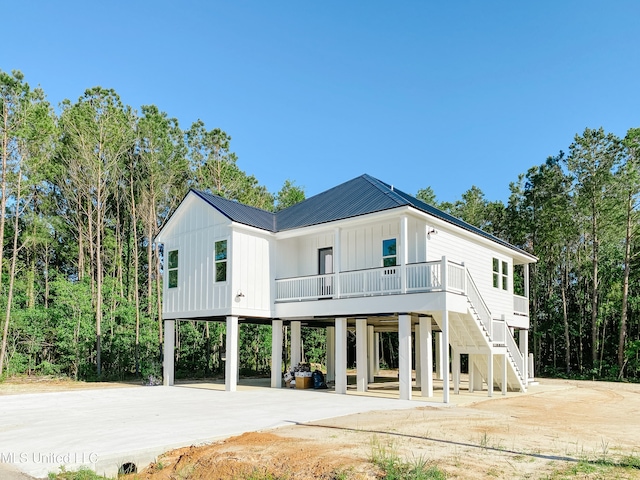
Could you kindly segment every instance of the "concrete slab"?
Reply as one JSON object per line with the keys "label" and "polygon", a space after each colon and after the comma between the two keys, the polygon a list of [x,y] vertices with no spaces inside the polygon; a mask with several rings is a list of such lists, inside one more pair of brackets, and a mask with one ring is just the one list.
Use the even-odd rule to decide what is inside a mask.
{"label": "concrete slab", "polygon": [[173,448],[210,442],[246,432],[376,410],[408,409],[426,405],[425,403],[370,396],[340,395],[325,391],[241,387],[236,393],[186,386],[106,389],[8,396],[0,398],[0,463],[6,463],[34,477],[46,477],[49,472],[57,472],[61,466],[73,470],[85,465],[99,473],[114,476],[123,463],[132,462],[140,468],[152,462],[160,454]]}

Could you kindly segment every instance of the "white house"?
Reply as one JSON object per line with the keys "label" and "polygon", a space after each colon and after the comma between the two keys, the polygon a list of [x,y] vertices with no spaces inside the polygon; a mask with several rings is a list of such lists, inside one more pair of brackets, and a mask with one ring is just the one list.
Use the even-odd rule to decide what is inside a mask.
{"label": "white house", "polygon": [[[514,294],[514,279],[527,296],[529,279],[528,265],[536,261],[534,256],[370,176],[364,174],[275,214],[196,190],[191,189],[155,240],[164,244],[163,314],[165,330],[164,384],[173,385],[174,331],[176,318],[227,322],[226,390],[235,390],[237,382],[238,327],[243,321],[273,324],[272,387],[281,387],[283,324],[291,325],[291,356],[293,365],[300,360],[300,325],[326,327],[328,379],[334,380],[336,393],[347,393],[347,328],[356,328],[357,390],[365,391],[377,368],[377,339],[379,332],[393,330],[399,333],[399,379],[400,399],[412,398],[412,361],[415,353],[416,383],[423,396],[433,396],[432,334],[436,341],[436,376],[442,377],[445,403],[449,401],[449,391],[459,392],[460,354],[469,354],[470,390],[486,387],[490,396],[497,385],[504,394],[509,389],[526,390],[529,379],[527,335],[529,326],[528,297]],[[451,378],[441,370],[451,364]]]}

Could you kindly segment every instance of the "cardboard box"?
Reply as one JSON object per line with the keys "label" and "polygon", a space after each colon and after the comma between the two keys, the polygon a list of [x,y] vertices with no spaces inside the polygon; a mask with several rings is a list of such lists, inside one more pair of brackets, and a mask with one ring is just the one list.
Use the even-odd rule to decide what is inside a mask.
{"label": "cardboard box", "polygon": [[308,389],[313,388],[313,378],[311,377],[300,377],[296,375],[295,380],[296,389]]}

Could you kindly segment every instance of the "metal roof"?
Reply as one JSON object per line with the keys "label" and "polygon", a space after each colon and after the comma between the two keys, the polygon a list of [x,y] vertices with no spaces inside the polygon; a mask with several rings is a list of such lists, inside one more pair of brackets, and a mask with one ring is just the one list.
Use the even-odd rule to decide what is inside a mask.
{"label": "metal roof", "polygon": [[301,202],[277,213],[276,230],[280,231],[320,224],[386,210],[407,204],[408,203],[390,189],[381,187],[385,184],[367,175],[362,175]]}
{"label": "metal roof", "polygon": [[192,189],[193,192],[232,221],[251,226],[272,232],[275,232],[275,217],[273,213],[257,208],[202,191]]}
{"label": "metal roof", "polygon": [[535,258],[525,251],[466,222],[432,206],[388,184],[368,175],[364,174],[276,213],[249,206],[201,191],[193,190],[197,195],[233,221],[272,232],[277,232],[321,224],[387,210],[403,206],[409,206],[528,256]]}

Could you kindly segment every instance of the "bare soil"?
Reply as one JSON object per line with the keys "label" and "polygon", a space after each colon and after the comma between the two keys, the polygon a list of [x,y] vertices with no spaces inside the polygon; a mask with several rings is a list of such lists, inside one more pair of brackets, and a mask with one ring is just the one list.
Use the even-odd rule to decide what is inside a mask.
{"label": "bare soil", "polygon": [[[542,379],[540,387],[532,387],[528,394],[501,397],[497,391],[494,398],[448,407],[421,406],[416,401],[416,409],[366,413],[281,428],[270,431],[248,433],[209,445],[187,447],[167,452],[143,472],[130,477],[148,480],[192,479],[240,479],[251,478],[324,479],[335,478],[366,479],[381,478],[381,471],[371,463],[372,456],[387,454],[396,455],[410,462],[436,466],[445,472],[448,478],[474,479],[489,478],[505,479],[578,478],[640,478],[640,469],[604,467],[597,462],[638,462],[640,458],[640,385],[633,384]],[[46,386],[41,385],[22,386],[23,391],[49,391],[54,388],[64,389],[65,383]],[[10,384],[0,384],[0,396]],[[596,469],[583,468],[595,461]],[[97,384],[85,384],[94,389]]]}
{"label": "bare soil", "polygon": [[632,384],[554,380],[544,379],[539,392],[503,398],[496,392],[496,397],[470,404],[446,408],[417,406],[414,410],[372,412],[238,436],[211,445],[185,448],[169,452],[135,478],[150,480],[166,480],[178,478],[209,479],[241,479],[261,473],[263,478],[313,479],[336,478],[341,472],[346,478],[365,479],[381,478],[381,471],[371,463],[371,458],[385,453],[399,456],[410,463],[424,462],[439,468],[450,478],[473,479],[495,478],[499,479],[564,477],[564,472],[575,478],[640,478],[640,470],[632,468],[611,468],[590,470],[577,468],[585,462],[620,461],[632,455],[636,461],[640,456],[640,385]]}

